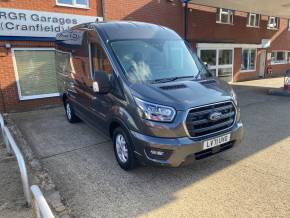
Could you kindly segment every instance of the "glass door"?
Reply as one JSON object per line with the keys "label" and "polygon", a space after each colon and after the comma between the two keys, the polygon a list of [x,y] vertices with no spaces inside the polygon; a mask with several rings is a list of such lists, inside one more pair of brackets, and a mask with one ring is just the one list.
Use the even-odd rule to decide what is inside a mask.
{"label": "glass door", "polygon": [[217,76],[221,79],[227,82],[231,82],[232,80],[233,62],[233,50],[231,49],[219,49],[218,51],[217,49],[218,55],[218,63]]}
{"label": "glass door", "polygon": [[212,74],[217,76],[216,70],[217,68],[217,50],[215,49],[210,49],[212,50],[206,49],[208,50],[200,50],[200,52],[199,56],[203,62],[207,64],[209,70]]}
{"label": "glass door", "polygon": [[209,71],[221,79],[225,81],[230,82],[232,81],[233,63],[233,49],[219,49],[213,48],[215,49],[200,49],[198,53],[198,54],[202,61],[207,63]]}

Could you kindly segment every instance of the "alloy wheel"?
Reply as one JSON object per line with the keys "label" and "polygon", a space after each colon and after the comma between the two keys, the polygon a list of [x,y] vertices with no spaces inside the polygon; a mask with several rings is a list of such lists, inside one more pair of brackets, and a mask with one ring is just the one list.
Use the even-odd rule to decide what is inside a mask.
{"label": "alloy wheel", "polygon": [[122,134],[118,134],[116,137],[115,145],[116,147],[116,151],[119,159],[122,163],[126,163],[128,160],[128,151],[127,144],[125,138]]}

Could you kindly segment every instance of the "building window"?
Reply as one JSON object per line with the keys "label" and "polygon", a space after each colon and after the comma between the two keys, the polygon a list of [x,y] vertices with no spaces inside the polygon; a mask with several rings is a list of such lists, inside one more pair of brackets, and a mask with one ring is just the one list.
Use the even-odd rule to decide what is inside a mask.
{"label": "building window", "polygon": [[55,49],[13,49],[13,59],[14,63],[17,82],[19,96],[21,100],[58,96],[57,81],[56,77],[55,56]]}
{"label": "building window", "polygon": [[225,50],[221,49],[220,51],[219,49],[219,62],[218,60],[219,65],[231,65],[232,63],[232,52],[233,54],[232,50]]}
{"label": "building window", "polygon": [[269,16],[268,20],[268,24],[267,28],[270,29],[275,29],[273,30],[279,29],[279,18],[277,17]]}
{"label": "building window", "polygon": [[289,64],[290,60],[290,52],[288,50],[287,55],[287,61]]}
{"label": "building window", "polygon": [[217,18],[216,22],[218,23],[229,24],[233,24],[233,20],[234,12],[233,10],[220,8],[217,11]]}
{"label": "building window", "polygon": [[248,13],[248,22],[247,26],[250,27],[259,27],[260,23],[260,14],[250,13]]}
{"label": "building window", "polygon": [[271,54],[271,64],[283,64],[287,63],[288,59],[289,61],[288,56],[289,52],[285,51],[273,51]]}
{"label": "building window", "polygon": [[244,71],[254,71],[256,67],[256,49],[243,49],[242,52],[242,61],[241,70]]}
{"label": "building window", "polygon": [[89,0],[55,0],[57,1],[57,5],[71,7],[85,8],[89,8]]}
{"label": "building window", "polygon": [[200,55],[201,58],[203,62],[207,64],[209,66],[215,66],[216,64],[216,54],[217,54],[216,50],[201,50]]}

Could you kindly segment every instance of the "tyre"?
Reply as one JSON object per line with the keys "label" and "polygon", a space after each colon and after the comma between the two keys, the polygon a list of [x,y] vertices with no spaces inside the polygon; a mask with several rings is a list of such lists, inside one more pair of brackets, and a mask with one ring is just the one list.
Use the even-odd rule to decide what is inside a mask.
{"label": "tyre", "polygon": [[71,123],[75,123],[80,121],[80,120],[76,115],[74,110],[72,106],[68,100],[69,99],[67,99],[64,104],[66,114],[67,120]]}
{"label": "tyre", "polygon": [[116,159],[121,168],[127,171],[134,169],[137,165],[137,161],[134,154],[133,146],[130,139],[128,134],[125,130],[120,127],[119,127],[117,128],[116,128],[113,135],[113,139],[114,151]]}

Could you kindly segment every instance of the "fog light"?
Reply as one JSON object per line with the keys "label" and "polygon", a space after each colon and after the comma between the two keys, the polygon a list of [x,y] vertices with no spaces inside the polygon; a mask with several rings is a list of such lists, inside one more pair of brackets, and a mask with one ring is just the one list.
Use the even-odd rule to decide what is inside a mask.
{"label": "fog light", "polygon": [[172,152],[171,150],[156,148],[151,147],[147,147],[146,149],[145,147],[145,152],[147,156],[151,159],[160,160],[166,160],[171,156]]}
{"label": "fog light", "polygon": [[163,156],[165,152],[161,151],[154,150],[150,150],[150,153],[154,155]]}

